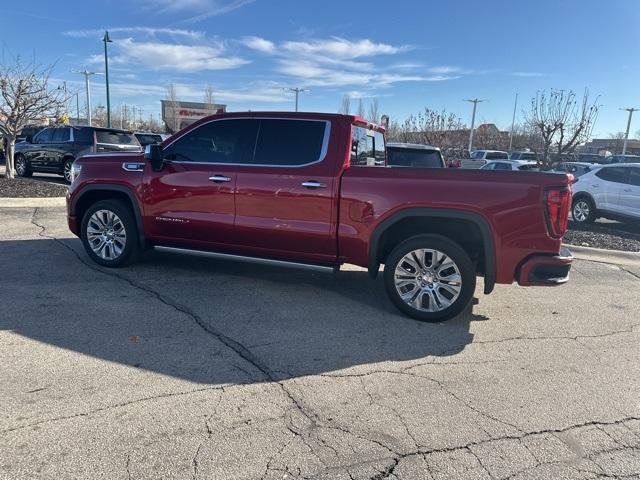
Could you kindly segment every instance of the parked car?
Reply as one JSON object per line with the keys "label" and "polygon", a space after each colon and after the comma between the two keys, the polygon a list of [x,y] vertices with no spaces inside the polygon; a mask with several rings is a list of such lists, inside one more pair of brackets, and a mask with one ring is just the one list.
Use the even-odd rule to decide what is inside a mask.
{"label": "parked car", "polygon": [[516,151],[509,154],[509,160],[526,161],[532,161],[537,162],[538,158],[537,153],[529,151]]}
{"label": "parked car", "polygon": [[597,167],[597,164],[588,163],[584,162],[562,162],[555,165],[553,169],[554,172],[563,173],[569,173],[573,175],[577,178]]}
{"label": "parked car", "polygon": [[509,154],[503,151],[487,150],[476,150],[471,153],[470,158],[472,160],[478,161],[479,160],[483,160],[487,161],[492,160],[509,160]]}
{"label": "parked car", "polygon": [[16,144],[14,157],[17,175],[23,177],[29,177],[35,172],[48,172],[63,175],[67,182],[71,182],[71,166],[76,159],[83,155],[90,153],[124,152],[141,153],[142,147],[132,132],[122,130],[92,127],[81,127],[59,126],[45,128],[39,132],[31,139]]}
{"label": "parked car", "polygon": [[159,134],[147,132],[135,132],[134,134],[136,138],[140,144],[143,148],[147,145],[152,144],[157,144],[162,143],[163,139],[161,135]]}
{"label": "parked car", "polygon": [[600,164],[605,164],[609,163],[608,159],[609,157],[602,155],[596,154],[592,154],[582,153],[577,156],[576,161],[581,162]]}
{"label": "parked car", "polygon": [[500,170],[525,171],[537,170],[538,166],[536,162],[515,161],[509,160],[505,160],[503,161],[489,161],[479,169],[482,170],[487,170],[491,171]]}
{"label": "parked car", "polygon": [[389,142],[387,145],[387,165],[394,167],[434,168],[447,168],[439,148],[427,145],[404,143],[393,143]]}
{"label": "parked car", "polygon": [[558,285],[567,281],[573,257],[560,245],[566,230],[571,199],[569,175],[515,174],[508,172],[455,171],[449,169],[387,168],[383,129],[352,115],[282,112],[241,112],[220,114],[199,120],[162,144],[147,145],[144,155],[95,155],[78,159],[73,165],[68,200],[68,226],[80,238],[91,260],[106,267],[121,267],[135,260],[145,248],[207,256],[258,258],[264,262],[335,271],[344,263],[364,266],[374,279],[383,263],[385,288],[393,304],[408,316],[425,321],[441,321],[453,317],[467,307],[474,294],[477,274],[484,276],[484,293],[491,293],[495,284]]}
{"label": "parked car", "polygon": [[636,155],[613,155],[607,158],[607,164],[628,163],[640,163],[640,156]]}
{"label": "parked car", "polygon": [[640,221],[640,163],[634,164],[619,164],[600,166],[581,176],[575,184],[572,205],[572,214],[574,221],[582,223],[590,223],[601,217],[623,221]]}

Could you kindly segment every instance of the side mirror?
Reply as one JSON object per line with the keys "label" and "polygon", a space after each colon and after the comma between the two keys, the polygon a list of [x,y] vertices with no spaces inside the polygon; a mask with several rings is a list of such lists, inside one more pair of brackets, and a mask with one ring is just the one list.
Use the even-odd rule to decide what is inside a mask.
{"label": "side mirror", "polygon": [[163,150],[159,144],[150,144],[145,146],[144,156],[150,163],[153,171],[161,171],[163,164]]}

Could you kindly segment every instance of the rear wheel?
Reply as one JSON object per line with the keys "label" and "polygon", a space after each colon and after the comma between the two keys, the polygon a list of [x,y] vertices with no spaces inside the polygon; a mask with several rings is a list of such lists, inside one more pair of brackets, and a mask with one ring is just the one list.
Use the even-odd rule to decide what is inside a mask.
{"label": "rear wheel", "polygon": [[63,175],[66,182],[70,184],[71,182],[71,171],[74,160],[73,158],[69,158],[65,160],[63,168]]}
{"label": "rear wheel", "polygon": [[467,307],[475,291],[476,277],[474,266],[469,256],[458,244],[447,238],[439,235],[425,235],[411,238],[397,246],[390,254],[385,264],[384,281],[387,294],[396,307],[407,315],[417,320],[429,322],[438,322],[451,319]]}
{"label": "rear wheel", "polygon": [[94,262],[107,267],[122,267],[136,260],[139,250],[137,226],[131,210],[124,202],[117,200],[104,200],[96,203],[89,208],[83,216],[81,236],[83,244],[88,255]]}
{"label": "rear wheel", "polygon": [[31,177],[33,173],[26,159],[21,155],[17,155],[15,158],[15,166],[16,172],[19,177]]}
{"label": "rear wheel", "polygon": [[579,197],[573,201],[572,210],[572,215],[574,220],[579,223],[591,223],[595,221],[596,217],[596,209],[594,204],[589,198],[585,197]]}

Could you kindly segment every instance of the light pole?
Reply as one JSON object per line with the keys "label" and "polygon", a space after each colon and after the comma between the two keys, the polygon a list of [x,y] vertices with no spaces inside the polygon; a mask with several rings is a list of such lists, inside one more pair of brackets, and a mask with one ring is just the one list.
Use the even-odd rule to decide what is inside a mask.
{"label": "light pole", "polygon": [[518,93],[516,93],[513,113],[511,130],[510,134],[509,147],[509,151],[511,151],[512,147],[513,140],[513,136],[515,124],[516,111],[517,107],[518,97]]}
{"label": "light pole", "polygon": [[480,99],[474,98],[476,99],[465,99],[465,101],[472,103],[473,103],[473,109],[471,125],[469,143],[469,148],[468,146],[469,153],[471,153],[472,149],[474,133],[475,119],[476,114],[477,104],[482,102],[485,101]]}
{"label": "light pole", "polygon": [[295,111],[298,112],[299,100],[299,94],[303,92],[308,92],[311,90],[295,87],[297,88],[288,88],[285,90],[290,91],[295,93]]}
{"label": "light pole", "polygon": [[109,37],[108,31],[106,31],[102,41],[104,42],[105,71],[106,85],[107,119],[107,127],[111,129],[111,123],[110,100],[109,82],[108,59],[108,55],[107,44],[113,42]]}
{"label": "light pole", "polygon": [[622,155],[626,155],[627,146],[630,127],[633,113],[639,110],[638,108],[621,108],[620,110],[626,111],[629,112],[628,120],[625,135],[623,146]]}
{"label": "light pole", "polygon": [[84,71],[74,71],[72,72],[81,74],[85,76],[86,99],[87,111],[87,122],[88,126],[92,126],[91,107],[90,88],[90,84],[89,77],[98,73],[92,72],[85,69]]}

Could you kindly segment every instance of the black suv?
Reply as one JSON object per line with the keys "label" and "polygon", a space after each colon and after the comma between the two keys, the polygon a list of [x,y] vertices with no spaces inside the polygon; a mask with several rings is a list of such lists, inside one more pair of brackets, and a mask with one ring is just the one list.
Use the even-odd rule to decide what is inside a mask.
{"label": "black suv", "polygon": [[60,126],[44,128],[32,138],[16,144],[15,149],[15,166],[18,176],[25,177],[31,176],[33,172],[50,172],[62,175],[69,184],[71,179],[71,167],[75,159],[88,153],[123,152],[142,152],[142,147],[132,132],[121,130],[93,127],[81,127]]}

